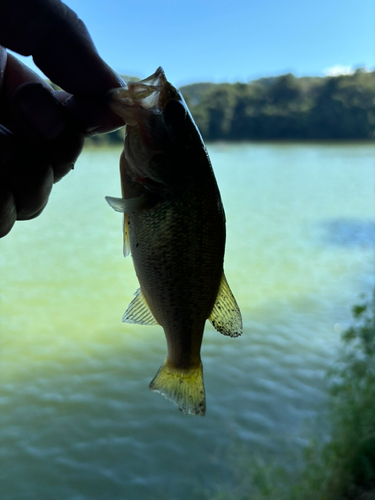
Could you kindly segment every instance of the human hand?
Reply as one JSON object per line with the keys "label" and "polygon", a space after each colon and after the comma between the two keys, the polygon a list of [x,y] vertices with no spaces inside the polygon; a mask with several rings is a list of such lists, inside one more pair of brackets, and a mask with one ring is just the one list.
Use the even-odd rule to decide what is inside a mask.
{"label": "human hand", "polygon": [[[104,96],[107,90],[123,85],[122,81],[98,55],[86,27],[73,11],[58,0],[2,0],[0,4],[0,84],[0,237],[5,236],[12,228],[16,220],[26,220],[34,218],[40,214],[46,205],[53,185],[71,170],[82,149],[85,136],[112,131],[124,125],[121,119],[108,109]],[[61,87],[64,91],[55,91],[40,77],[6,51],[5,47],[23,55],[32,55],[35,63],[53,82]]]}

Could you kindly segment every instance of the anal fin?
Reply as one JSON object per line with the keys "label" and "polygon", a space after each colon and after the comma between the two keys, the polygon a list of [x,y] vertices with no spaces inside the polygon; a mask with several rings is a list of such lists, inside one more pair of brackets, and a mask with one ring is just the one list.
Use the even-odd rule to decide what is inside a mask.
{"label": "anal fin", "polygon": [[242,334],[242,319],[240,310],[227,282],[224,272],[223,272],[218,294],[214,304],[214,306],[208,318],[209,320],[216,330],[225,335],[232,337],[236,337]]}

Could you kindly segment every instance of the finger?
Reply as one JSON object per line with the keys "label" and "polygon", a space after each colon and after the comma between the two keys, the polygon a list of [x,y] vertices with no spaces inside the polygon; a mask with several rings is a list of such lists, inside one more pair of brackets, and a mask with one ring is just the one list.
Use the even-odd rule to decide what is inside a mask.
{"label": "finger", "polygon": [[35,143],[24,137],[21,141],[10,131],[0,124],[0,148],[1,152],[0,161],[0,237],[5,236],[11,229],[16,219],[21,220],[29,220],[39,215],[47,204],[53,183],[59,180],[70,171],[83,146],[83,134],[68,135],[69,133],[60,136],[53,140],[40,143],[41,150],[35,148]]}
{"label": "finger", "polygon": [[44,157],[53,168],[54,182],[58,181],[70,171],[82,150],[84,142],[84,136],[79,130],[84,126],[76,120],[55,97],[54,95],[38,84],[25,84],[15,93],[11,103],[11,112],[14,132],[25,141],[30,142],[30,154],[40,158]]}
{"label": "finger", "polygon": [[54,89],[47,84],[47,82],[29,68],[23,64],[11,54],[8,53],[5,70],[2,81],[2,85],[0,97],[0,111],[1,123],[5,124],[8,128],[12,128],[12,120],[10,106],[13,97],[20,87],[27,83],[38,84],[50,92]]}
{"label": "finger", "polygon": [[0,193],[0,234],[7,234],[13,225],[15,218],[22,220],[30,219],[36,216],[45,206],[52,188],[53,182],[53,171],[46,158],[35,158],[32,153],[32,146],[27,147],[23,141],[21,145],[10,131],[4,132],[4,127],[1,127],[0,134],[0,147],[7,152],[6,156],[1,156],[0,184],[1,188]]}
{"label": "finger", "polygon": [[17,135],[22,136],[35,141],[44,141],[53,139],[59,136],[65,130],[67,118],[64,108],[55,98],[52,93],[43,86],[37,83],[27,83],[20,86],[14,94],[10,104],[10,111],[12,119],[12,126],[13,130]]}
{"label": "finger", "polygon": [[10,163],[14,155],[15,149],[15,141],[13,133],[8,129],[4,126],[0,124],[0,168],[8,163]]}
{"label": "finger", "polygon": [[109,109],[106,94],[101,94],[96,98],[90,97],[76,97],[64,91],[53,91],[52,93],[55,97],[81,126],[82,133],[87,137],[95,134],[112,132],[124,126],[123,120],[115,113]]}
{"label": "finger", "polygon": [[65,133],[47,144],[48,158],[53,169],[54,183],[58,182],[74,168],[75,163],[83,148],[84,144],[84,134],[73,134],[67,131]]}
{"label": "finger", "polygon": [[99,56],[84,24],[72,10],[58,0],[17,0],[3,0],[0,4],[0,43],[13,50],[24,55],[32,55],[37,66],[54,82],[70,93],[77,94],[100,93],[112,88],[123,85],[122,80]]}
{"label": "finger", "polygon": [[106,133],[112,132],[124,126],[124,123],[121,117],[115,113],[109,108],[106,93],[95,96],[74,96],[64,91],[53,91],[52,93],[57,100],[64,105],[65,109],[81,124],[81,129],[86,138],[95,134]]}
{"label": "finger", "polygon": [[47,90],[51,91],[53,90],[43,78],[35,73],[28,67],[22,63],[15,57],[8,52],[7,56],[5,72],[2,91],[4,100],[10,100],[19,87],[26,83],[37,83]]}
{"label": "finger", "polygon": [[53,27],[55,23],[55,19],[58,12],[53,13],[60,10],[60,15],[63,19],[64,13],[64,4],[58,5],[60,2],[56,1],[42,0],[34,0],[31,2],[28,0],[2,0],[0,6],[0,36],[1,44],[23,55],[30,55],[41,42],[46,35]]}
{"label": "finger", "polygon": [[24,157],[24,162],[16,163],[10,165],[11,173],[8,172],[7,180],[10,186],[15,202],[17,213],[17,220],[28,220],[34,218],[43,210],[46,205],[53,186],[53,171],[51,166],[45,163],[41,163],[37,164],[29,159],[28,163]]}
{"label": "finger", "polygon": [[82,97],[70,96],[64,103],[65,108],[78,120],[83,124],[83,129],[85,137],[100,133],[106,133],[114,131],[124,126],[124,122],[119,116],[109,109],[105,96],[103,94],[94,98],[92,96],[86,97]]}
{"label": "finger", "polygon": [[[18,126],[22,126],[22,120],[25,126],[31,121],[37,121],[41,128],[49,129],[49,121],[44,119],[46,114],[51,113],[51,118],[55,115],[55,126],[58,122],[58,117],[64,114],[66,120],[70,117],[70,126],[75,125],[86,137],[97,133],[106,133],[117,129],[125,125],[120,117],[109,109],[104,95],[84,97],[77,98],[66,92],[56,92],[38,75],[15,58],[12,54],[8,54],[7,70],[2,93],[2,108],[3,122],[10,126],[9,109],[7,109],[15,94],[17,93],[19,102],[18,108],[24,107],[24,112],[18,120]],[[45,91],[44,96],[41,87],[53,95],[61,105],[60,110],[57,110],[57,105]],[[24,88],[26,84],[40,84],[34,88],[30,87]],[[48,108],[44,114],[42,112],[44,108]],[[56,129],[52,127],[51,134]],[[63,112],[64,107],[68,114]],[[56,108],[54,113],[52,108]]]}
{"label": "finger", "polygon": [[0,124],[0,149],[1,153],[0,158],[0,237],[2,237],[9,233],[15,222],[17,217],[17,212],[14,198],[9,184],[2,174],[7,165],[11,160],[14,155],[15,148],[14,137],[10,131]]}
{"label": "finger", "polygon": [[15,222],[17,217],[17,213],[15,201],[12,193],[10,188],[1,180],[0,185],[0,238],[4,236],[9,233],[13,226]]}
{"label": "finger", "polygon": [[54,180],[54,173],[48,157],[48,147],[44,147],[42,150],[36,149],[34,144],[28,138],[19,139],[10,131],[0,124],[0,184],[2,188],[0,192],[0,234],[8,232],[14,223],[14,204],[16,211],[16,219],[21,220],[31,219],[36,216],[45,206],[51,191]]}

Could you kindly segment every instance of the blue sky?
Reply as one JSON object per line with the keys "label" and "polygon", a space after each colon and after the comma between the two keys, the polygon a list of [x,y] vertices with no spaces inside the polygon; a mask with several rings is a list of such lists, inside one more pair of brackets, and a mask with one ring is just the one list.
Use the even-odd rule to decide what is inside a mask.
{"label": "blue sky", "polygon": [[168,79],[177,86],[200,81],[248,81],[259,77],[277,75],[292,72],[297,76],[308,75],[323,75],[328,72],[345,72],[356,67],[375,69],[375,0],[163,0],[65,0],[67,4],[80,16],[88,28],[100,54],[109,65],[119,73],[147,77],[160,65],[165,69]]}

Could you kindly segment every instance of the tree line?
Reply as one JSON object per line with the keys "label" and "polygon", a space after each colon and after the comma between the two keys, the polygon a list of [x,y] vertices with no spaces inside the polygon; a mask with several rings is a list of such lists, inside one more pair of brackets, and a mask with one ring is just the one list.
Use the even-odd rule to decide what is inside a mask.
{"label": "tree line", "polygon": [[[331,77],[296,77],[292,74],[260,79],[247,83],[199,83],[186,86],[180,88],[198,127],[204,139],[208,141],[224,140],[228,141],[241,140],[375,140],[375,71],[371,72],[359,69],[354,74]],[[105,141],[115,143],[123,140],[123,132],[118,131],[107,136],[101,136],[94,139],[98,142]]]}

